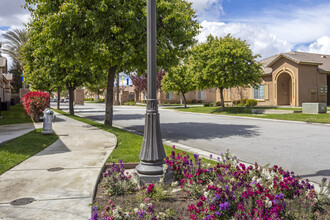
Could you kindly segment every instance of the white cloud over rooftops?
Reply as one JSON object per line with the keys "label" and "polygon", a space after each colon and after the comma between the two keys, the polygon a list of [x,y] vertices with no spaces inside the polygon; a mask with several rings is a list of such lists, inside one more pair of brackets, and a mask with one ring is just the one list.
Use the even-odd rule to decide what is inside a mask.
{"label": "white cloud over rooftops", "polygon": [[204,21],[200,24],[202,25],[202,30],[197,39],[200,43],[206,40],[207,36],[211,34],[215,36],[222,37],[227,36],[225,35],[230,34],[234,37],[239,38],[246,40],[254,54],[260,54],[263,58],[279,53],[287,51],[291,49],[293,45],[284,40],[279,39],[276,35],[267,30],[267,27],[260,25],[255,25],[240,23],[233,23],[213,22]]}

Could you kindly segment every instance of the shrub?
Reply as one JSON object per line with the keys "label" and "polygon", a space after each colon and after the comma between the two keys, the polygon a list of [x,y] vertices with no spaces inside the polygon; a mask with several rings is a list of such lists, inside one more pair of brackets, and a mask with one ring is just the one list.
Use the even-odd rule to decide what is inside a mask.
{"label": "shrub", "polygon": [[216,106],[221,106],[221,101],[217,101],[216,104]]}
{"label": "shrub", "polygon": [[256,106],[258,102],[257,100],[253,99],[250,99],[246,100],[246,105],[249,106]]}
{"label": "shrub", "polygon": [[246,103],[248,99],[244,98],[243,97],[240,101],[241,106],[242,105],[246,105]]}
{"label": "shrub", "polygon": [[123,104],[126,105],[130,105],[131,106],[136,105],[136,102],[132,101],[130,101]]}
{"label": "shrub", "polygon": [[129,99],[129,102],[134,102],[136,100],[133,99]]}
{"label": "shrub", "polygon": [[41,117],[43,116],[43,112],[48,106],[49,108],[49,93],[37,91],[35,92],[30,92],[26,94],[26,95],[22,97],[22,103],[26,112],[26,114],[32,118],[35,122],[39,122]]}
{"label": "shrub", "polygon": [[125,171],[124,166],[121,160],[119,161],[120,165],[118,166],[113,163],[108,170],[104,173],[104,177],[107,181],[106,180],[105,187],[108,187],[107,188],[105,192],[107,195],[122,195],[126,193],[131,193],[131,192],[136,190],[137,186],[137,182],[134,180],[133,176],[126,172],[125,174]]}
{"label": "shrub", "polygon": [[198,103],[198,100],[194,99],[192,101],[193,104]]}
{"label": "shrub", "polygon": [[234,99],[233,104],[236,105],[240,104],[240,100],[235,100]]}
{"label": "shrub", "polygon": [[198,103],[203,103],[203,100],[198,100]]}
{"label": "shrub", "polygon": [[208,107],[213,106],[213,103],[204,103],[204,107]]}
{"label": "shrub", "polygon": [[192,100],[188,100],[190,99],[186,100],[186,104],[191,104],[192,102]]}

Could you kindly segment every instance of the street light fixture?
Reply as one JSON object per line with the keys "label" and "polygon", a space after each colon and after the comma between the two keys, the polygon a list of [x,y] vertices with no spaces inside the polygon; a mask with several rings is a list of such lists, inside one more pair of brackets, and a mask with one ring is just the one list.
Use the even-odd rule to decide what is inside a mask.
{"label": "street light fixture", "polygon": [[[158,182],[163,175],[163,169],[164,159],[166,156],[162,142],[159,114],[158,109],[158,103],[156,95],[156,89],[157,60],[156,37],[157,32],[156,19],[156,0],[147,0],[147,65],[148,77],[147,88],[148,92],[147,107],[145,118],[145,124],[143,142],[139,157],[141,161],[136,168],[139,178],[139,184],[143,185],[147,183],[153,183]],[[167,169],[164,180],[164,184],[171,182],[173,173]]]}

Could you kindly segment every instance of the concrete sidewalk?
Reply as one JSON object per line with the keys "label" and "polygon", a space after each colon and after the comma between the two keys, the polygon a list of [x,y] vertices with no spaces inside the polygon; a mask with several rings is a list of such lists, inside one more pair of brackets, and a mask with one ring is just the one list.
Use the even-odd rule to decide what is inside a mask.
{"label": "concrete sidewalk", "polygon": [[33,123],[25,123],[21,124],[17,124],[5,125],[0,126],[0,145],[6,142],[16,138],[25,134],[36,129]]}
{"label": "concrete sidewalk", "polygon": [[[102,168],[106,160],[116,145],[117,141],[116,137],[112,134],[94,127],[58,114],[57,118],[53,126],[54,130],[60,138],[53,144],[46,149],[32,157],[0,176],[0,219],[21,219],[19,220],[36,219],[86,219],[90,218],[91,213],[89,205],[92,201],[93,192]],[[20,198],[32,198],[36,201],[26,205],[13,206],[9,203]]]}

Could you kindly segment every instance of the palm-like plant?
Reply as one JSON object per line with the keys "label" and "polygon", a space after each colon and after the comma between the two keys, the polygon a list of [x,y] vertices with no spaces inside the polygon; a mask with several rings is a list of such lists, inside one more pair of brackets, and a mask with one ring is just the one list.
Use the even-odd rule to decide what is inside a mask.
{"label": "palm-like plant", "polygon": [[19,54],[20,49],[21,49],[25,42],[27,42],[28,39],[27,34],[28,32],[24,29],[15,29],[9,31],[2,35],[4,36],[5,42],[3,42],[3,47],[1,50],[2,52],[7,54],[15,61],[21,65],[22,63]]}

